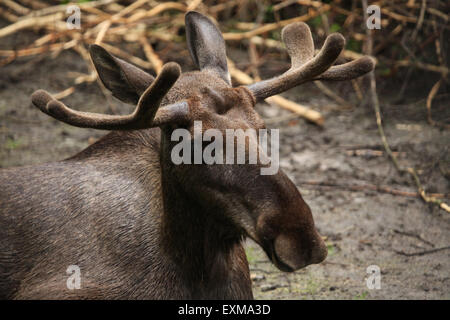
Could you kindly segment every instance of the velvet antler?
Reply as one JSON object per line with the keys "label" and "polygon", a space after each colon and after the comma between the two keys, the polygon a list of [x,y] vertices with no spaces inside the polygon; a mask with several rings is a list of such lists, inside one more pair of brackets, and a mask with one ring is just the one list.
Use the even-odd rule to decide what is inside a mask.
{"label": "velvet antler", "polygon": [[366,56],[342,65],[332,66],[338,57],[345,45],[345,40],[341,34],[335,33],[328,36],[322,48],[316,56],[314,56],[314,45],[310,29],[303,21],[286,26],[282,31],[282,39],[291,58],[291,68],[286,72],[280,76],[274,78],[261,81],[247,86],[257,100],[262,100],[268,97],[278,94],[308,81],[317,80],[347,80],[355,78],[373,70],[375,63],[373,58]]}
{"label": "velvet antler", "polygon": [[178,64],[172,62],[164,65],[160,73],[153,83],[148,87],[140,97],[136,108],[132,114],[121,116],[76,111],[68,107],[61,102],[52,98],[50,94],[43,90],[39,90],[33,93],[31,102],[43,112],[63,122],[79,127],[83,127],[108,130],[130,130],[143,129],[158,126],[165,123],[174,122],[183,122],[188,120],[189,112],[188,102],[181,102],[169,105],[159,108],[160,103],[166,94],[174,84],[180,75],[181,70]]}

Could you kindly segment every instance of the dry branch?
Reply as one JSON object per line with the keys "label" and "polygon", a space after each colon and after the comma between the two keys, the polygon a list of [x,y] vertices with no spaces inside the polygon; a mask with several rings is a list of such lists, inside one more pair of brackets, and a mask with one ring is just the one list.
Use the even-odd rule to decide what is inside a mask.
{"label": "dry branch", "polygon": [[21,15],[25,15],[29,13],[30,11],[31,10],[23,6],[18,3],[11,0],[4,0],[2,1],[3,5],[4,5],[10,8],[18,14]]}
{"label": "dry branch", "polygon": [[0,50],[0,56],[15,57],[13,58],[27,56],[45,53],[47,52],[56,51],[62,49],[69,49],[76,45],[77,40],[71,40],[73,41],[56,43],[47,46],[35,47],[26,49],[16,50]]}
{"label": "dry branch", "polygon": [[274,104],[295,113],[304,118],[320,126],[323,126],[325,121],[322,115],[317,111],[313,110],[306,106],[297,103],[287,99],[279,95],[275,95],[266,99],[267,103]]}
{"label": "dry branch", "polygon": [[427,119],[430,124],[436,126],[440,126],[445,128],[450,129],[450,125],[442,124],[433,120],[432,115],[431,109],[432,101],[437,93],[441,85],[444,78],[441,77],[433,86],[429,93],[426,101],[427,113]]}
{"label": "dry branch", "polygon": [[31,8],[36,10],[38,9],[42,9],[48,6],[49,5],[45,3],[40,1],[41,0],[21,0],[20,2],[31,7]]}
{"label": "dry branch", "polygon": [[[349,185],[329,182],[313,181],[299,181],[298,184],[305,186],[312,186],[320,188],[331,189],[340,189],[348,191],[358,192],[367,191],[372,191],[376,192],[389,194],[397,196],[410,197],[417,198],[421,198],[420,192],[415,192],[399,190],[395,189],[385,186],[381,186],[369,184],[355,185]],[[433,194],[434,197],[439,198],[449,198],[450,194]]]}
{"label": "dry branch", "polygon": [[447,67],[443,66],[437,66],[420,62],[418,61],[401,60],[394,62],[395,66],[404,67],[408,67],[413,66],[418,68],[421,69],[433,72],[441,73],[441,74],[445,75],[449,74],[449,70]]}
{"label": "dry branch", "polygon": [[450,249],[450,246],[446,246],[446,247],[437,248],[433,249],[416,252],[408,253],[401,251],[394,250],[397,254],[401,254],[402,255],[411,257],[412,256],[420,256],[446,250]]}
{"label": "dry branch", "polygon": [[0,16],[4,18],[10,22],[14,23],[15,22],[19,20],[18,16],[13,14],[7,10],[4,9],[0,7]]}
{"label": "dry branch", "polygon": [[163,3],[159,4],[150,10],[149,10],[145,12],[139,12],[131,16],[128,20],[129,23],[137,21],[141,19],[155,16],[166,10],[178,10],[183,12],[187,11],[187,7],[184,5],[180,3],[176,2],[165,2],[167,3]]}
{"label": "dry branch", "polygon": [[188,4],[187,10],[195,10],[202,2],[202,0],[191,0],[189,6]]}
{"label": "dry branch", "polygon": [[[147,69],[151,69],[154,67],[151,63],[140,58],[132,55],[114,46],[110,45],[106,43],[102,43],[102,46],[107,50],[118,57],[126,60],[142,68]],[[95,42],[91,40],[87,40],[88,43],[93,43]]]}
{"label": "dry branch", "polygon": [[318,80],[313,82],[323,93],[334,100],[338,104],[347,109],[352,109],[355,107],[330,89],[321,81]]}
{"label": "dry branch", "polygon": [[61,11],[55,14],[42,17],[33,17],[21,20],[19,20],[16,22],[1,29],[0,30],[0,38],[21,30],[32,27],[42,26],[56,21],[61,19],[65,15]]}
{"label": "dry branch", "polygon": [[163,66],[163,62],[162,61],[157,54],[156,54],[151,45],[146,38],[147,37],[140,37],[140,42],[143,47],[144,52],[147,58],[152,65],[156,73],[159,74]]}
{"label": "dry branch", "polygon": [[[61,4],[63,5],[58,5],[44,8],[40,10],[33,11],[29,14],[23,17],[25,19],[36,17],[46,16],[50,14],[57,13],[61,13],[66,12],[67,8],[74,4]],[[82,9],[86,7],[95,7],[110,4],[117,1],[118,0],[96,0],[98,1],[94,1],[79,3],[75,4],[81,9]]]}

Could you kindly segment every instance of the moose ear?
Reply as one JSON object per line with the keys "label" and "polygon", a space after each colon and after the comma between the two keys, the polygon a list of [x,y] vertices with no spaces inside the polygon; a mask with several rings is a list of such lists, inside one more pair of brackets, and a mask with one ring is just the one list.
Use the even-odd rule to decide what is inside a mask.
{"label": "moose ear", "polygon": [[138,102],[141,95],[150,85],[154,81],[154,77],[140,69],[120,59],[115,57],[109,53],[102,47],[98,45],[91,45],[89,51],[93,62],[101,80],[105,87],[112,92],[113,96],[124,102],[134,104]]}
{"label": "moose ear", "polygon": [[200,13],[193,11],[189,11],[185,16],[186,33],[188,49],[195,64],[201,70],[208,69],[215,72],[224,80],[229,84],[231,84],[230,76],[228,71],[226,55],[225,42],[220,31],[212,21]]}

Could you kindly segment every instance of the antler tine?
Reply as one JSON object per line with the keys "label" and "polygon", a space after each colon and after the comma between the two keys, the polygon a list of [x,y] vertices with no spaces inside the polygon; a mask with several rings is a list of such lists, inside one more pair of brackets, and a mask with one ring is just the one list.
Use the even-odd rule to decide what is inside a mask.
{"label": "antler tine", "polygon": [[301,66],[313,58],[314,54],[314,44],[310,28],[309,29],[308,25],[302,22],[299,22],[288,25],[282,29],[282,40],[285,44],[288,53],[291,59],[291,69],[295,69]]}
{"label": "antler tine", "polygon": [[345,44],[345,40],[342,35],[335,33],[329,35],[319,53],[313,58],[314,48],[311,33],[309,27],[303,23],[295,23],[285,27],[282,32],[282,36],[291,57],[292,65],[290,69],[281,76],[271,79],[266,80],[246,86],[254,95],[257,100],[261,100],[292,88],[317,77],[328,69],[337,59]]}
{"label": "antler tine", "polygon": [[335,81],[350,80],[356,78],[365,74],[373,70],[376,64],[376,60],[369,56],[365,56],[347,63],[330,67],[328,70],[314,80],[330,80]]}
{"label": "antler tine", "polygon": [[179,65],[173,61],[164,65],[160,73],[154,83],[146,89],[140,98],[133,116],[143,126],[148,125],[148,120],[150,120],[150,124],[154,118],[160,104],[162,100],[181,74],[181,69]]}
{"label": "antler tine", "polygon": [[79,127],[84,127],[108,130],[132,130],[149,128],[163,123],[170,120],[175,116],[179,117],[187,115],[187,103],[177,103],[163,107],[164,111],[157,113],[159,105],[164,97],[179,77],[181,70],[178,64],[172,62],[165,65],[156,79],[145,91],[140,98],[137,106],[134,112],[129,115],[119,116],[77,111],[65,106],[63,103],[52,98],[50,94],[43,90],[36,91],[32,96],[32,103],[43,112],[63,122]]}
{"label": "antler tine", "polygon": [[44,90],[38,90],[31,95],[32,103],[43,112],[52,117],[60,121],[79,127],[103,129],[117,129],[121,126],[130,122],[132,116],[121,116],[105,115],[86,112],[76,111],[69,108],[61,102],[53,98],[49,93]]}
{"label": "antler tine", "polygon": [[[302,66],[305,63],[313,58],[314,54],[314,43],[310,29],[306,23],[299,22],[286,26],[282,31],[282,38],[291,59],[291,69],[295,69]],[[317,77],[316,80],[333,80],[337,81],[354,79],[371,71],[375,66],[375,59],[369,56],[365,56],[353,61],[340,65],[331,67],[326,71]]]}

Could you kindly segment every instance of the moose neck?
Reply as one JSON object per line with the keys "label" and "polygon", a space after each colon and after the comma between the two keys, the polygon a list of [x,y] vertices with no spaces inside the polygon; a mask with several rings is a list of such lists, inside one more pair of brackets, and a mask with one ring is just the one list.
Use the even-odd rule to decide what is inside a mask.
{"label": "moose neck", "polygon": [[162,240],[164,248],[171,258],[180,268],[186,280],[194,286],[202,286],[207,289],[208,283],[214,282],[216,286],[219,281],[226,281],[232,260],[233,253],[240,246],[241,238],[233,225],[226,218],[220,218],[220,208],[208,208],[189,193],[190,186],[186,186],[186,181],[191,180],[180,176],[170,158],[171,150],[170,132],[166,132],[162,128],[161,143],[161,167],[164,210],[161,226],[162,230]]}

